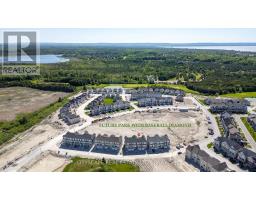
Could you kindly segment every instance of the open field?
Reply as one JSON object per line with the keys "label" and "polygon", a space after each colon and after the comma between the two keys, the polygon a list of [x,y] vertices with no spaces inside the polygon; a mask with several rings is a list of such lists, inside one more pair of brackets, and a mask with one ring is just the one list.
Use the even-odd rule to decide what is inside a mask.
{"label": "open field", "polygon": [[[191,112],[183,113],[179,112],[163,111],[157,111],[156,113],[150,112],[145,112],[129,114],[121,116],[117,118],[112,118],[101,121],[93,124],[87,128],[88,132],[91,133],[101,134],[127,136],[138,135],[142,136],[143,135],[147,136],[148,135],[152,136],[156,134],[161,135],[167,134],[171,141],[171,145],[176,145],[184,142],[187,143],[204,138],[208,130],[207,122],[204,116],[199,112]],[[150,124],[157,125],[164,124],[168,124],[179,125],[185,124],[189,126],[178,127],[180,126],[172,127],[141,127],[136,127],[133,125]],[[119,125],[119,127],[113,127],[112,125]],[[112,126],[106,127],[109,124]],[[128,125],[130,127],[123,127]]]}
{"label": "open field", "polygon": [[53,154],[49,152],[45,152],[37,159],[33,163],[29,164],[28,165],[23,167],[20,171],[33,172],[59,172],[63,171],[64,167],[70,162],[69,160],[63,157],[58,156]]}
{"label": "open field", "polygon": [[173,84],[100,84],[98,85],[90,85],[93,87],[97,88],[101,88],[111,86],[122,86],[124,88],[131,88],[148,87],[155,87],[153,86],[162,87],[166,87],[175,89],[179,89],[184,91],[188,93],[196,94],[200,94],[196,91],[188,89],[185,85]]}
{"label": "open field", "polygon": [[128,163],[120,163],[113,161],[107,161],[91,159],[84,158],[80,158],[76,157],[77,158],[73,158],[71,163],[66,166],[63,171],[66,172],[138,172],[139,170],[140,169],[136,166],[132,164]]}
{"label": "open field", "polygon": [[233,93],[221,95],[221,97],[237,98],[256,98],[256,92],[243,92],[241,93]]}
{"label": "open field", "polygon": [[36,111],[52,103],[58,101],[59,97],[63,98],[63,97],[67,96],[67,93],[61,92],[57,92],[43,91],[35,89],[20,87],[10,87],[8,88],[0,88],[0,121],[7,121],[15,119],[16,115],[22,113],[28,113]]}

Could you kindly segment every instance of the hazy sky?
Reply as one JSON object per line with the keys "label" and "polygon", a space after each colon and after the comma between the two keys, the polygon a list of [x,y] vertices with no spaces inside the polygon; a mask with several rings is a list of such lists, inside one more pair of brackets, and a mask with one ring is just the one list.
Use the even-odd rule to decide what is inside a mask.
{"label": "hazy sky", "polygon": [[[212,43],[221,42],[256,42],[256,29],[37,29],[39,34],[39,38],[40,42],[70,43],[191,43],[214,42]],[[4,29],[0,29],[0,32],[4,31]],[[0,41],[2,44],[2,35]],[[12,29],[8,29],[9,32]],[[34,30],[33,28],[28,30]]]}

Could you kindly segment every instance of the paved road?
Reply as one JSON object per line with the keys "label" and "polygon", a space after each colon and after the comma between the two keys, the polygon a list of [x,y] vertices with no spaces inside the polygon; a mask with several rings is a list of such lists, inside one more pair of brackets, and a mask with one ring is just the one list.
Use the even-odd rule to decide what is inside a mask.
{"label": "paved road", "polygon": [[126,160],[133,160],[137,159],[158,158],[169,158],[177,156],[179,151],[180,152],[185,153],[185,148],[181,148],[183,149],[171,151],[166,153],[156,154],[152,154],[134,155],[125,156],[121,155],[115,155],[98,153],[81,151],[70,150],[62,149],[59,150],[60,155],[66,156],[65,155],[74,157],[75,156],[90,158],[93,158],[102,159],[103,157],[107,159]]}
{"label": "paved road", "polygon": [[203,112],[208,118],[209,116],[209,118],[211,122],[211,126],[214,132],[214,134],[213,138],[217,138],[217,137],[221,136],[219,128],[214,115],[213,115],[208,111],[208,107],[203,105],[201,105],[201,104],[196,98],[192,97],[187,97],[190,98],[193,102],[193,103],[197,105]]}
{"label": "paved road", "polygon": [[251,146],[254,151],[256,152],[256,143],[247,129],[241,119],[241,116],[239,115],[234,115],[235,120],[240,128],[241,128],[248,142]]}

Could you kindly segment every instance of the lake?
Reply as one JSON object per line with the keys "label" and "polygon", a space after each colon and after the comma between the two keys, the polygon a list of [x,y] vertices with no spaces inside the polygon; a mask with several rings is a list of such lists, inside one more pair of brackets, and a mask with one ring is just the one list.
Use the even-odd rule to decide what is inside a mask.
{"label": "lake", "polygon": [[[49,64],[60,63],[67,62],[71,59],[65,58],[61,55],[47,54],[49,55],[38,55],[37,57],[39,61],[40,64]],[[25,56],[21,56],[23,61],[24,58],[25,62],[27,60]],[[0,59],[0,63],[1,63],[3,58],[1,56]],[[13,58],[10,58],[10,62],[12,59]]]}
{"label": "lake", "polygon": [[168,48],[174,48],[191,49],[200,49],[217,50],[230,50],[246,52],[256,52],[256,46],[171,46],[169,47],[165,47]]}

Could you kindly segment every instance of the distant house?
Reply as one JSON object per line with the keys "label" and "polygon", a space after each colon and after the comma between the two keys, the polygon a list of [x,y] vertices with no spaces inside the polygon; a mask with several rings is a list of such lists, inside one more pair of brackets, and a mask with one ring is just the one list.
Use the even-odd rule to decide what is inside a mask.
{"label": "distant house", "polygon": [[192,164],[196,167],[205,172],[222,172],[227,170],[228,168],[225,162],[222,162],[222,163],[218,160],[217,159],[210,156],[204,151],[200,149],[199,145],[195,145],[193,146],[189,145],[186,149],[186,152],[185,159],[188,163]]}
{"label": "distant house", "polygon": [[63,138],[61,144],[61,148],[73,149],[78,150],[89,151],[91,148],[94,142],[95,136],[95,134],[90,134],[87,132],[86,132],[83,134],[68,132],[63,136]]}
{"label": "distant house", "polygon": [[180,95],[185,96],[185,92],[181,90],[172,89],[160,87],[156,87],[150,88],[146,87],[148,88],[139,88],[135,90],[126,90],[126,93],[131,94],[131,101],[138,101],[139,99],[150,98],[161,98],[163,94],[164,95],[171,95],[176,96]]}
{"label": "distant house", "polygon": [[239,113],[243,114],[247,113],[247,106],[250,105],[249,101],[245,100],[237,99],[220,99],[208,98],[206,99],[205,100],[205,104],[210,105],[210,111],[214,113],[221,113],[227,111],[225,112],[235,113]]}
{"label": "distant house", "polygon": [[148,146],[148,153],[150,154],[155,153],[159,153],[168,152],[170,149],[170,140],[167,135],[162,136],[156,135],[154,136],[147,136]]}
{"label": "distant house", "polygon": [[206,105],[219,104],[239,104],[249,106],[250,104],[250,102],[248,100],[244,99],[238,99],[222,98],[206,98],[204,101]]}
{"label": "distant house", "polygon": [[95,139],[95,145],[92,151],[95,152],[109,154],[118,154],[122,144],[122,138],[121,136],[119,137],[112,135],[111,136],[105,135],[98,135]]}
{"label": "distant house", "polygon": [[157,106],[172,105],[173,102],[171,97],[163,97],[159,98],[143,98],[138,100],[138,106],[141,107],[153,106]]}
{"label": "distant house", "polygon": [[145,154],[147,150],[147,141],[145,137],[146,136],[138,137],[134,135],[135,136],[129,137],[125,136],[124,141],[123,154],[126,155],[132,155]]}
{"label": "distant house", "polygon": [[247,120],[250,124],[256,133],[256,115],[249,115],[247,119]]}

